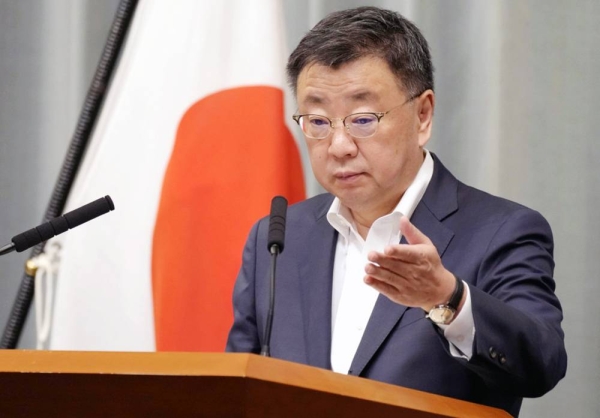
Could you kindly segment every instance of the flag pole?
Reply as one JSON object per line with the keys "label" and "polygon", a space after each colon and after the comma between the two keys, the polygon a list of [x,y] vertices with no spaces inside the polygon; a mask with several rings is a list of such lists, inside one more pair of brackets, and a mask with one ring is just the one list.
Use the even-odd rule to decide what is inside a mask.
{"label": "flag pole", "polygon": [[[77,125],[44,216],[43,223],[61,215],[78,170],[105,97],[107,93],[107,88],[113,74],[137,5],[138,0],[121,0],[120,2],[98,65],[78,119]],[[14,349],[17,345],[34,296],[34,284],[35,270],[25,269],[18,292],[0,342],[0,349]],[[30,259],[37,256],[43,251],[44,243],[40,243],[33,248],[30,255]]]}

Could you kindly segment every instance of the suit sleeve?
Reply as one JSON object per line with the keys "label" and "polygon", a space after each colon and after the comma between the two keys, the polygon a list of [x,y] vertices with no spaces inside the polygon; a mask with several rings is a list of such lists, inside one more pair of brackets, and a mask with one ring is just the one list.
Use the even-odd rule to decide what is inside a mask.
{"label": "suit sleeve", "polygon": [[563,317],[560,304],[554,292],[555,286],[553,278],[553,241],[550,226],[539,213],[524,208],[513,213],[501,224],[490,242],[478,272],[477,281],[471,288],[472,311],[476,331],[473,347],[473,356],[465,365],[483,378],[489,386],[518,396],[537,397],[552,389],[565,374],[567,361],[563,332],[560,325]]}
{"label": "suit sleeve", "polygon": [[244,248],[242,264],[235,283],[233,294],[234,321],[227,340],[226,351],[235,352],[260,353],[261,341],[260,343],[258,328],[255,305],[256,305],[255,294],[256,254],[256,247],[259,222],[252,227]]}

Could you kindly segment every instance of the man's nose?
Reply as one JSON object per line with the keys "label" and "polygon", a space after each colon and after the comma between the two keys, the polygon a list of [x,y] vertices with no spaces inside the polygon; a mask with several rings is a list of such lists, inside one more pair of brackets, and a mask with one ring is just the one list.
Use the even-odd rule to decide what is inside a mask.
{"label": "man's nose", "polygon": [[348,132],[341,119],[335,119],[333,122],[333,127],[331,135],[331,143],[329,149],[329,153],[336,158],[344,158],[356,156],[358,148],[354,139]]}

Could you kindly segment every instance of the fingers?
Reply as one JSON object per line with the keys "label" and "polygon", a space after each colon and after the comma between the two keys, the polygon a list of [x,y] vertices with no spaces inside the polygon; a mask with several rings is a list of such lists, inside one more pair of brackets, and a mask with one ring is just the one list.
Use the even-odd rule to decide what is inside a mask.
{"label": "fingers", "polygon": [[391,284],[396,282],[403,277],[396,271],[371,264],[365,265],[365,271],[371,278]]}
{"label": "fingers", "polygon": [[422,259],[426,257],[427,248],[420,246],[415,246],[404,244],[397,244],[386,246],[382,254],[375,251],[371,251],[368,255],[368,260],[374,263],[381,264],[386,262],[386,260],[392,261],[393,260],[401,261],[407,263],[418,264]]}
{"label": "fingers", "polygon": [[367,265],[365,269],[367,274],[364,278],[364,282],[393,301],[408,306],[418,306],[419,297],[414,297],[422,290],[420,285],[413,281],[397,275],[396,273],[374,265]]}
{"label": "fingers", "polygon": [[416,263],[409,263],[393,258],[383,257],[375,257],[378,261],[374,264],[367,264],[364,271],[369,275],[379,280],[395,285],[401,282],[412,282],[417,283],[428,278],[433,266],[431,262],[425,258]]}
{"label": "fingers", "polygon": [[401,277],[414,279],[427,273],[431,268],[431,262],[425,255],[414,251],[409,252],[399,251],[400,257],[393,257],[388,255],[375,252],[369,253],[368,258],[372,264],[367,265],[365,269],[368,273],[371,271],[375,274],[384,274],[386,270],[394,274]]}
{"label": "fingers", "polygon": [[391,299],[394,300],[400,296],[398,288],[390,284],[383,281],[379,280],[374,277],[367,275],[364,279],[365,283],[369,285],[379,292]]}
{"label": "fingers", "polygon": [[411,223],[407,217],[403,216],[400,221],[400,229],[408,244],[396,244],[387,246],[381,254],[373,252],[369,254],[369,261],[379,264],[381,264],[382,258],[386,256],[398,259],[408,263],[418,263],[423,259],[427,257],[433,245],[430,239]]}

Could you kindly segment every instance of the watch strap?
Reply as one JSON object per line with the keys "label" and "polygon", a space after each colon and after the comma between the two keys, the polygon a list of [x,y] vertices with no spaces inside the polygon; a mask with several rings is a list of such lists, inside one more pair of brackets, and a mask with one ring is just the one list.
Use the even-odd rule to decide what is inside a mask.
{"label": "watch strap", "polygon": [[464,284],[462,280],[456,276],[454,276],[456,280],[456,285],[454,291],[451,296],[447,304],[447,306],[448,306],[456,311],[457,311],[463,295],[464,291]]}

